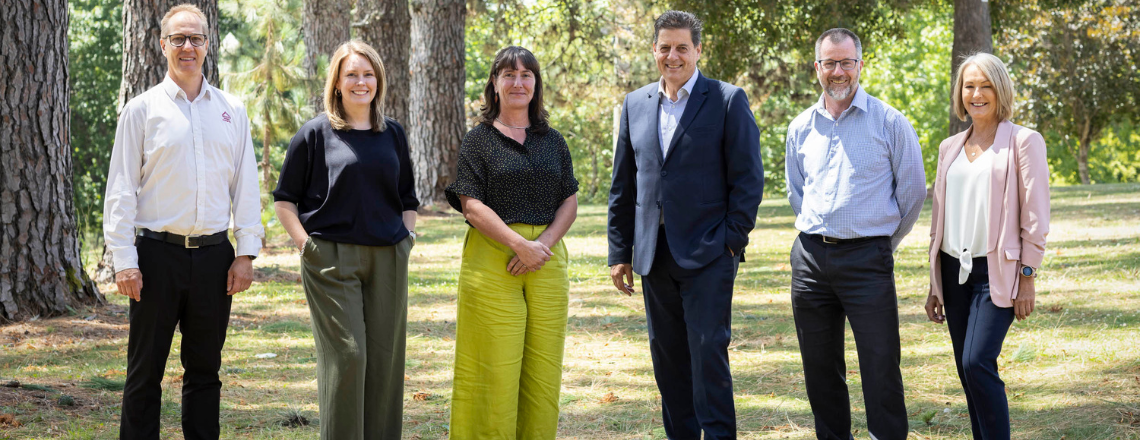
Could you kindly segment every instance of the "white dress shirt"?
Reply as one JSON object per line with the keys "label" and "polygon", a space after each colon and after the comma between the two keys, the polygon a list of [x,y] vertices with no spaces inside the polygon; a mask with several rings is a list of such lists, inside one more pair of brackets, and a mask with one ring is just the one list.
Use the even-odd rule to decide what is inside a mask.
{"label": "white dress shirt", "polygon": [[943,239],[940,250],[960,261],[960,269],[958,279],[959,284],[964,284],[972,271],[973,258],[985,256],[987,251],[989,208],[991,189],[991,177],[995,155],[992,148],[987,148],[972,162],[968,161],[964,147],[947,171],[946,180]]}
{"label": "white dress shirt", "polygon": [[191,102],[184,92],[168,75],[163,82],[130,100],[121,110],[107,181],[103,223],[105,242],[112,253],[115,272],[138,267],[137,251],[134,245],[136,227],[191,236],[212,234],[229,229],[232,216],[238,255],[257,256],[265,230],[261,224],[258,179],[249,121],[244,105],[235,97],[209,85],[204,78],[200,94]]}
{"label": "white dress shirt", "polygon": [[659,81],[658,93],[660,98],[658,127],[659,131],[659,142],[663,153],[663,157],[667,155],[673,136],[686,107],[689,97],[697,79],[699,72],[695,67],[693,74],[677,93],[677,101],[671,100],[666,92],[664,78]]}

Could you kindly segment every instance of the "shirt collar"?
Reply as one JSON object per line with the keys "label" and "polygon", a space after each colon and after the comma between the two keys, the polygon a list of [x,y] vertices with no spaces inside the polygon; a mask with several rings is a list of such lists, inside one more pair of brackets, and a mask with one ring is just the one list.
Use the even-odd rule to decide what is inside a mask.
{"label": "shirt collar", "polygon": [[[169,97],[173,100],[181,95],[183,99],[189,100],[186,96],[185,92],[178,86],[168,74],[164,79],[160,85]],[[207,100],[211,100],[213,87],[211,86],[203,75],[201,90],[197,98],[204,98]]]}
{"label": "shirt collar", "polygon": [[[865,112],[868,111],[868,96],[861,85],[858,85],[855,92],[852,102],[848,110],[852,107],[860,109]],[[816,104],[816,111],[820,113],[829,115],[825,105],[825,98],[822,93]]]}
{"label": "shirt collar", "polygon": [[[678,101],[690,95],[697,79],[699,75],[699,69],[695,68],[693,74],[687,82],[682,87],[680,91],[678,91]],[[662,77],[658,83],[658,96],[667,96],[665,89],[664,77]]]}

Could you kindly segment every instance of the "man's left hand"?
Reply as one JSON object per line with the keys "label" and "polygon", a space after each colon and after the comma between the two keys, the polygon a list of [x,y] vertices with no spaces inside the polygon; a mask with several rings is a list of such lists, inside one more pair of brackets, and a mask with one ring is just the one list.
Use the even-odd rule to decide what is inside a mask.
{"label": "man's left hand", "polygon": [[252,260],[247,256],[238,256],[232,264],[228,272],[227,285],[227,295],[232,295],[247,290],[250,286],[253,280],[253,273]]}

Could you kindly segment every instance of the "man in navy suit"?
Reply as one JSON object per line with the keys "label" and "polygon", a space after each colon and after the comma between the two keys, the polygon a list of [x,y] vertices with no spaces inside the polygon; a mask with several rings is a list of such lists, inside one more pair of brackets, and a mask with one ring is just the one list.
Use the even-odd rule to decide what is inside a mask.
{"label": "man in navy suit", "polygon": [[626,95],[615,152],[613,178],[609,203],[609,263],[615,288],[628,295],[633,293],[633,272],[642,275],[653,366],[662,401],[664,426],[669,439],[701,439],[727,439],[736,437],[736,424],[727,348],[730,338],[732,288],[737,270],[754,223],[763,188],[763,171],[759,150],[759,132],[743,89],[702,76],[695,67],[701,53],[701,22],[689,12],[667,11],[655,21],[653,53],[662,79]]}

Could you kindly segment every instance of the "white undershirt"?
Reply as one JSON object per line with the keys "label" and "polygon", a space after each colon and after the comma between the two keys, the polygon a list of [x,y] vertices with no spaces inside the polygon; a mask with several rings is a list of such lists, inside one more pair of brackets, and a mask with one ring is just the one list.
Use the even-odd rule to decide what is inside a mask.
{"label": "white undershirt", "polygon": [[964,284],[972,270],[972,258],[985,256],[987,249],[991,172],[995,155],[991,148],[987,148],[971,163],[967,158],[964,148],[947,170],[944,227],[941,251],[959,260],[961,268],[958,277],[959,284]]}

